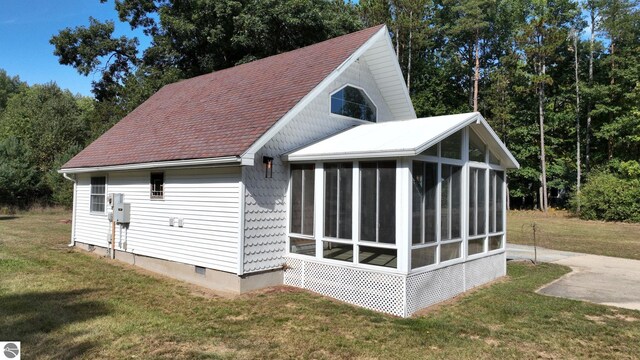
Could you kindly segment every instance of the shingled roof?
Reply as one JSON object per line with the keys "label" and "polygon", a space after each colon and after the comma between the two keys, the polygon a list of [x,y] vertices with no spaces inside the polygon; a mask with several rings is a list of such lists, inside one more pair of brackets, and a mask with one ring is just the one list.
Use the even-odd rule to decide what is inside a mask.
{"label": "shingled roof", "polygon": [[86,168],[180,160],[217,158],[241,155],[316,86],[368,40],[381,29],[380,25],[302,48],[165,86],[64,165],[61,169]]}

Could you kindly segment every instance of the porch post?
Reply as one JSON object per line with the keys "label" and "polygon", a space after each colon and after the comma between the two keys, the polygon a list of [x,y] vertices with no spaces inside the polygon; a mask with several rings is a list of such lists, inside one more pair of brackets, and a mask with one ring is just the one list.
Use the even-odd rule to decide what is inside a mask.
{"label": "porch post", "polygon": [[314,202],[315,200],[314,209],[314,233],[316,254],[316,258],[322,258],[323,244],[321,240],[323,237],[324,215],[323,211],[324,197],[324,177],[323,162],[315,162],[314,187]]}
{"label": "porch post", "polygon": [[397,178],[396,189],[396,230],[397,248],[398,270],[403,273],[408,274],[410,270],[410,262],[409,260],[411,248],[410,234],[411,234],[411,187],[411,175],[410,170],[411,158],[400,158],[398,162],[396,174]]}

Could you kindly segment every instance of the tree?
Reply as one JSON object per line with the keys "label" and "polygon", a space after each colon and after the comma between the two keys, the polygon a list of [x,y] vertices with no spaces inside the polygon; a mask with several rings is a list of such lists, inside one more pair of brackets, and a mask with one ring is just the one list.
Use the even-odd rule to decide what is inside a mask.
{"label": "tree", "polygon": [[37,166],[39,171],[46,171],[56,155],[65,151],[72,145],[82,144],[89,135],[79,104],[84,98],[77,98],[68,91],[63,91],[54,83],[42,85],[35,85],[13,96],[10,100],[0,122],[0,138],[14,137],[21,141],[23,145],[30,149],[33,162]]}
{"label": "tree", "polygon": [[541,185],[540,206],[541,210],[546,211],[548,207],[547,168],[545,141],[545,109],[546,103],[545,86],[553,84],[553,78],[547,74],[547,65],[552,63],[560,47],[565,44],[569,30],[575,23],[577,16],[575,4],[567,0],[550,1],[542,0],[532,2],[527,22],[524,28],[524,32],[521,38],[528,64],[533,68],[532,79],[538,101],[538,122],[540,137],[539,143],[540,151],[540,167],[541,171],[540,180]]}
{"label": "tree", "polygon": [[11,77],[7,75],[6,70],[0,69],[0,115],[6,107],[8,101],[11,96],[21,91],[25,87],[24,83],[20,81],[18,76]]}
{"label": "tree", "polygon": [[0,140],[0,203],[23,207],[31,203],[36,197],[39,180],[36,169],[31,162],[30,150],[21,141],[14,137],[8,137]]}
{"label": "tree", "polygon": [[[152,45],[139,56],[138,40],[113,36],[113,22],[100,22],[92,18],[88,27],[82,26],[64,29],[50,40],[61,63],[72,66],[83,75],[98,71],[102,73],[102,79],[93,83],[93,91],[99,101],[110,102],[119,107],[130,108],[131,100],[127,96],[153,93],[158,87],[177,78],[191,77],[222,69],[255,59],[291,50],[359,29],[362,25],[355,15],[355,6],[336,0],[331,1],[295,0],[234,0],[214,1],[116,0],[115,6],[121,21],[128,22],[132,28],[141,28],[152,40]],[[123,90],[138,84],[153,85],[141,91]],[[143,96],[136,98],[138,103],[144,100]]]}
{"label": "tree", "polygon": [[633,95],[638,86],[638,78],[640,49],[638,43],[640,36],[640,13],[638,9],[638,2],[634,0],[613,0],[600,3],[600,13],[601,17],[600,28],[608,41],[608,53],[602,57],[602,66],[609,69],[606,73],[607,81],[601,84],[603,99],[592,112],[596,116],[602,117],[601,124],[594,135],[599,138],[605,140],[607,149],[606,160],[610,162],[618,155],[624,158],[640,154],[634,146],[637,135],[633,133],[635,118],[629,115],[637,105]]}
{"label": "tree", "polygon": [[86,76],[94,72],[100,72],[102,76],[101,80],[92,82],[94,94],[98,100],[108,99],[116,96],[115,89],[135,68],[140,62],[137,56],[137,47],[139,43],[137,39],[129,39],[124,36],[118,38],[112,37],[115,27],[113,21],[100,22],[94,18],[89,18],[89,26],[80,26],[74,29],[68,28],[64,29],[49,42],[55,47],[54,55],[58,56],[60,64],[73,66],[79,73]]}
{"label": "tree", "polygon": [[[15,160],[11,160],[1,170],[7,185],[11,190],[4,195],[1,201],[11,204],[21,204],[25,201],[39,201],[48,202],[52,190],[44,180],[44,176],[53,169],[56,158],[61,154],[68,153],[70,148],[77,149],[90,138],[90,120],[93,109],[93,100],[82,97],[75,97],[68,91],[63,91],[54,83],[27,87],[11,97],[4,112],[0,118],[0,141],[4,142],[5,156],[17,156]],[[25,180],[21,182],[12,179],[19,175],[25,175]]]}

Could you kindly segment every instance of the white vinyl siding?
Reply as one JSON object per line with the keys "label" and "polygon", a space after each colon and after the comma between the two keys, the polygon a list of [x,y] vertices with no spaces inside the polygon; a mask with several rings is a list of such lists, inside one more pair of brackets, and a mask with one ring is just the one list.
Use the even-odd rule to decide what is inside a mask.
{"label": "white vinyl siding", "polygon": [[[125,193],[124,199],[126,203],[131,203],[131,222],[128,229],[117,227],[116,234],[116,248],[131,253],[190,264],[236,273],[238,260],[238,247],[240,224],[240,168],[226,168],[224,169],[197,169],[165,170],[164,175],[164,198],[160,200],[151,200],[149,194],[149,171],[121,172],[109,173],[107,179],[107,193]],[[106,246],[110,229],[106,216],[97,216],[81,209],[89,209],[89,176],[82,175],[78,176],[78,203],[76,241],[102,246]],[[174,226],[170,226],[169,218],[182,219],[184,227],[179,227],[176,219]]]}

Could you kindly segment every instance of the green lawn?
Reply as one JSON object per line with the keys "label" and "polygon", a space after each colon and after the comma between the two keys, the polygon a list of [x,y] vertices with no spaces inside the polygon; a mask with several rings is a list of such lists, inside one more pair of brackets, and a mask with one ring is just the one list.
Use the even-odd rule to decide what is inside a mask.
{"label": "green lawn", "polygon": [[24,358],[112,358],[213,358],[268,358],[358,359],[391,358],[403,359],[426,358],[475,359],[480,358],[609,358],[613,359],[636,358],[640,352],[640,312],[613,308],[534,294],[535,289],[567,272],[567,268],[555,265],[510,264],[508,278],[410,319],[401,319],[361,309],[297,289],[280,287],[231,299],[218,297],[202,289],[158,276],[112,261],[67,249],[70,226],[59,221],[70,217],[67,212],[40,212],[0,218],[0,340],[21,340]]}
{"label": "green lawn", "polygon": [[547,214],[537,211],[509,211],[507,221],[507,228],[508,232],[507,239],[508,243],[533,245],[533,239],[532,224],[536,224],[536,236],[538,246],[553,249],[627,258],[640,260],[640,224],[620,223],[612,223],[597,221],[587,221],[572,217],[567,212],[550,210]]}

